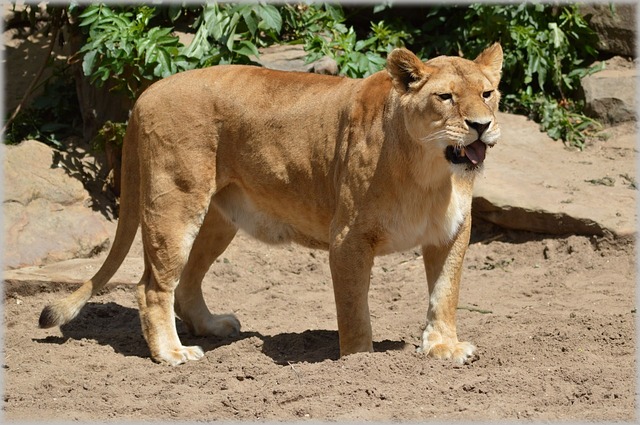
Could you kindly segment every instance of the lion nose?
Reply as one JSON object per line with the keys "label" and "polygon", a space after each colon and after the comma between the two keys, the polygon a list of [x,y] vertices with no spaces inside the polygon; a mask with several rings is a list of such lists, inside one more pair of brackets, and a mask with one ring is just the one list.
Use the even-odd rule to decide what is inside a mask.
{"label": "lion nose", "polygon": [[486,129],[490,126],[491,122],[492,121],[489,121],[485,123],[475,122],[467,120],[465,120],[466,124],[471,128],[475,129],[478,133],[478,137],[482,137],[481,136]]}

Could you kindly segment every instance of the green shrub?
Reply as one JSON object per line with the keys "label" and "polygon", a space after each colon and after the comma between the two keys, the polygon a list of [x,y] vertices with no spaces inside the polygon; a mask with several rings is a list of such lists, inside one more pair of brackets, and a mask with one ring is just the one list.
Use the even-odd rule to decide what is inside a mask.
{"label": "green shrub", "polygon": [[[353,77],[364,77],[384,68],[387,53],[396,47],[406,46],[424,58],[443,54],[473,57],[493,42],[501,41],[505,55],[502,83],[503,110],[525,114],[541,123],[542,129],[555,139],[561,139],[570,145],[582,147],[586,136],[600,125],[582,114],[582,104],[575,100],[581,77],[602,68],[588,65],[596,59],[596,36],[579,13],[576,5],[509,4],[499,5],[475,4],[460,6],[424,6],[408,9],[386,3],[376,6],[352,6],[344,9],[334,4],[211,3],[203,6],[112,6],[93,4],[83,9],[78,19],[88,39],[79,52],[83,55],[83,71],[95,85],[109,84],[110,89],[121,92],[134,99],[153,81],[184,70],[226,63],[252,63],[259,55],[258,48],[277,42],[304,44],[309,62],[326,55],[335,59],[341,74]],[[194,33],[192,41],[185,47],[173,33],[173,26],[177,23],[190,25]],[[78,13],[81,7],[71,5],[68,13]],[[19,127],[29,127],[29,118],[25,117]]]}
{"label": "green shrub", "polygon": [[403,47],[410,35],[402,31],[396,31],[382,21],[376,23],[371,23],[369,38],[359,40],[353,27],[348,28],[340,22],[336,22],[328,28],[330,32],[308,33],[304,49],[308,52],[307,61],[312,62],[324,56],[332,57],[337,62],[339,73],[353,78],[366,77],[384,68],[387,54],[396,47]]}
{"label": "green shrub", "polygon": [[[253,57],[259,56],[258,48],[277,41],[282,27],[282,19],[277,7],[267,4],[221,4],[213,3],[199,8],[197,18],[193,24],[195,35],[188,47],[181,44],[177,36],[172,35],[173,26],[152,26],[153,19],[159,15],[158,9],[146,6],[110,7],[104,4],[89,5],[80,16],[80,27],[88,28],[88,42],[79,50],[83,55],[83,70],[93,84],[101,85],[108,81],[114,83],[113,90],[125,92],[134,100],[151,81],[166,77],[180,71],[227,63],[251,63]],[[181,13],[181,9],[169,9],[168,19],[177,19]]]}
{"label": "green shrub", "polygon": [[98,133],[92,141],[91,148],[98,151],[103,151],[106,149],[106,145],[110,144],[116,147],[121,148],[123,144],[126,131],[126,123],[106,121],[102,127],[98,131]]}
{"label": "green shrub", "polygon": [[113,10],[105,4],[90,5],[80,16],[80,27],[88,28],[88,40],[79,51],[83,56],[82,66],[84,74],[90,77],[90,83],[100,86],[109,81],[113,83],[113,90],[124,92],[134,100],[150,80],[168,76],[179,70],[173,59],[179,52],[179,38],[170,34],[173,28],[149,27],[149,22],[157,11],[147,6],[129,7]]}
{"label": "green shrub", "polygon": [[241,63],[253,63],[253,58],[259,56],[258,47],[263,47],[278,41],[283,24],[281,14],[276,6],[261,3],[251,4],[222,4],[212,3],[204,7],[194,26],[197,30],[193,41],[187,46],[181,49],[180,54],[187,58],[191,64],[184,64],[184,68],[198,68],[218,64]]}

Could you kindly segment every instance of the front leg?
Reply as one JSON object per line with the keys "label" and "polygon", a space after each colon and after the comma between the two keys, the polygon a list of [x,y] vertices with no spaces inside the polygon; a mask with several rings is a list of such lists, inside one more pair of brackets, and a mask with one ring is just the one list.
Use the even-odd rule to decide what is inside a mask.
{"label": "front leg", "polygon": [[458,342],[456,330],[456,312],[458,301],[460,280],[464,256],[469,243],[471,224],[471,218],[468,214],[457,235],[451,243],[443,247],[423,246],[422,250],[429,290],[429,302],[426,325],[423,333],[421,346],[417,351],[426,353],[430,356],[441,359],[452,359],[461,364],[471,360],[475,353],[476,349],[474,345],[468,342]]}
{"label": "front leg", "polygon": [[368,303],[368,293],[370,282],[370,275],[373,262],[373,252],[371,246],[366,242],[366,238],[355,235],[351,232],[345,232],[335,237],[330,247],[329,256],[337,314],[340,349],[340,356],[361,352],[373,352],[372,333]]}

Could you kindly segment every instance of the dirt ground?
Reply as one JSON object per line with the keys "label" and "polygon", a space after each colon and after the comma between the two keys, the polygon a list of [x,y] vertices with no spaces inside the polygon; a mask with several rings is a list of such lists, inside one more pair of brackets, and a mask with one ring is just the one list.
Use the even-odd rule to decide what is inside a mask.
{"label": "dirt ground", "polygon": [[[234,312],[243,324],[240,337],[222,340],[190,337],[180,322],[179,333],[184,343],[201,345],[207,353],[203,359],[173,368],[151,362],[141,331],[133,290],[142,270],[139,243],[112,285],[89,303],[76,320],[60,329],[38,330],[37,321],[42,307],[78,285],[59,282],[7,280],[5,293],[4,420],[331,420],[409,421],[455,419],[469,420],[522,419],[587,421],[632,421],[636,416],[635,244],[574,236],[552,239],[477,225],[465,262],[458,315],[459,337],[477,344],[480,359],[465,366],[427,358],[415,352],[426,315],[427,290],[422,261],[417,251],[378,258],[374,267],[370,297],[376,352],[338,359],[338,340],[327,253],[294,246],[275,247],[259,244],[240,234],[209,272],[204,283],[205,297],[214,312]],[[96,259],[71,261],[66,267],[74,269],[79,279],[89,277],[105,256]]]}

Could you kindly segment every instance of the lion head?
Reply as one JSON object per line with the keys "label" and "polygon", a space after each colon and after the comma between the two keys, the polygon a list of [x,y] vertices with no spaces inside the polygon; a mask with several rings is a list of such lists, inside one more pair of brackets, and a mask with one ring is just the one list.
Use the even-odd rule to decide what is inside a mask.
{"label": "lion head", "polygon": [[397,49],[391,52],[387,61],[387,70],[400,97],[400,103],[404,109],[405,127],[412,138],[430,148],[440,149],[445,158],[455,170],[477,170],[482,166],[487,148],[495,145],[501,133],[495,117],[501,96],[498,90],[503,59],[502,47],[497,43],[484,50],[474,61],[458,57],[440,56],[423,62],[407,49]]}

